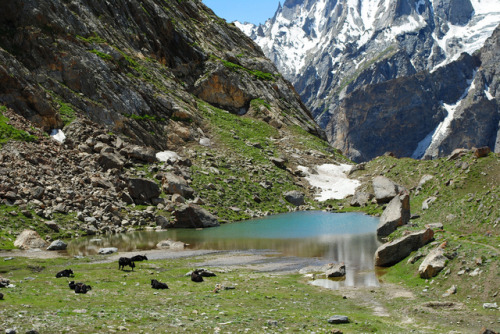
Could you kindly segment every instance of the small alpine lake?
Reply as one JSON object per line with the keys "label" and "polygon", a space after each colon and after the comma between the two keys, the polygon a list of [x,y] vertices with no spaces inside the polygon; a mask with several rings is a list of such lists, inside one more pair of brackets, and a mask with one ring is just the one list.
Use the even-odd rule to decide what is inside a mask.
{"label": "small alpine lake", "polygon": [[331,213],[320,211],[300,211],[240,222],[228,223],[216,228],[198,229],[173,229],[165,231],[142,231],[124,234],[87,237],[72,241],[67,248],[70,255],[96,254],[101,247],[117,247],[120,252],[137,252],[154,249],[160,241],[168,239],[188,244],[187,248],[197,250],[226,250],[231,251],[246,250],[264,250],[275,251],[269,256],[310,258],[311,265],[345,262],[346,268],[346,276],[344,280],[316,279],[311,283],[331,289],[337,289],[343,286],[379,286],[375,273],[373,255],[380,244],[375,234],[379,219],[360,213]]}

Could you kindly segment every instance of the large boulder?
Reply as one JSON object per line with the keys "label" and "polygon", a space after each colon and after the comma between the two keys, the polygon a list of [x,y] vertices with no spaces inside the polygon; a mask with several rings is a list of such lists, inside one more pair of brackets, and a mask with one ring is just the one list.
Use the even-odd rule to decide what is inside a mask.
{"label": "large boulder", "polygon": [[332,278],[343,277],[346,275],[346,268],[344,263],[340,263],[338,264],[330,264],[328,269],[326,270],[325,274],[328,278]]}
{"label": "large boulder", "polygon": [[372,183],[376,200],[377,200],[377,203],[388,203],[398,194],[401,189],[398,185],[386,177],[384,176],[378,176],[373,179]]}
{"label": "large boulder", "polygon": [[145,204],[155,198],[158,198],[161,193],[160,188],[155,182],[147,179],[139,178],[130,179],[128,183],[128,190],[130,195],[136,204]]}
{"label": "large boulder", "polygon": [[391,242],[384,244],[378,248],[375,254],[375,265],[385,267],[394,265],[405,258],[413,252],[417,250],[433,240],[434,235],[434,231],[430,229],[425,229],[427,230],[418,231],[402,237]]}
{"label": "large boulder", "polygon": [[423,261],[418,270],[421,278],[431,278],[437,275],[446,265],[448,260],[444,254],[444,250],[442,247],[438,247],[430,252]]}
{"label": "large boulder", "polygon": [[14,246],[24,250],[32,249],[43,248],[47,247],[47,244],[40,236],[36,231],[26,229],[15,239]]}
{"label": "large boulder", "polygon": [[198,228],[215,227],[220,225],[216,217],[201,207],[193,204],[189,204],[185,205],[182,205],[174,212],[175,220],[171,226],[175,228]]}
{"label": "large boulder", "polygon": [[162,187],[164,192],[168,194],[178,194],[186,198],[193,198],[194,190],[190,187],[185,179],[180,176],[176,175],[172,173],[166,173],[163,177],[162,181],[163,185]]}
{"label": "large boulder", "polygon": [[285,200],[292,204],[296,206],[300,206],[305,204],[304,195],[304,194],[299,191],[290,191],[284,194],[285,198]]}
{"label": "large boulder", "polygon": [[64,242],[60,240],[54,240],[47,248],[47,250],[51,251],[62,250],[66,250],[67,246],[68,245]]}
{"label": "large boulder", "polygon": [[411,214],[410,213],[410,206],[409,193],[406,191],[402,191],[399,195],[394,197],[390,202],[382,214],[380,218],[379,224],[377,228],[377,236],[381,237],[385,237],[389,235],[393,232],[400,226],[407,224],[409,222]]}

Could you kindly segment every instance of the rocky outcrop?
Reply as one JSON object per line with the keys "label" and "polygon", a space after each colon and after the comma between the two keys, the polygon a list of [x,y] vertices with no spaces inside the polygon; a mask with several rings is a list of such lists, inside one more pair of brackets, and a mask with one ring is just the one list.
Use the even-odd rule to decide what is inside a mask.
{"label": "rocky outcrop", "polygon": [[[201,1],[115,0],[108,2],[85,0],[77,3],[55,0],[33,1],[9,0],[1,4],[0,25],[5,28],[0,36],[0,101],[45,130],[61,128],[75,117],[84,115],[95,122],[107,126],[109,130],[126,136],[140,146],[163,150],[200,139],[203,133],[197,130],[204,126],[203,117],[198,107],[197,99],[236,113],[246,113],[253,99],[263,99],[270,105],[270,118],[281,124],[296,124],[310,132],[322,135],[322,131],[311,121],[312,117],[290,84],[279,75],[277,69],[251,40],[235,27],[220,20]],[[132,151],[131,154],[139,153],[139,159],[145,159],[143,152]]]}
{"label": "rocky outcrop", "polygon": [[38,249],[47,247],[47,243],[43,240],[37,232],[32,230],[24,230],[17,238],[14,243],[14,246],[24,250],[33,249]]}
{"label": "rocky outcrop", "polygon": [[403,191],[398,195],[394,197],[383,212],[380,218],[379,224],[377,228],[377,236],[382,237],[389,236],[393,232],[399,227],[405,225],[409,222],[411,214],[410,211],[410,196],[407,191]]}
{"label": "rocky outcrop", "polygon": [[405,258],[413,252],[417,250],[432,241],[435,233],[430,229],[412,233],[395,240],[382,245],[377,250],[375,254],[375,265],[383,267],[392,266]]}
{"label": "rocky outcrop", "polygon": [[216,217],[204,209],[199,206],[192,204],[182,205],[174,212],[175,217],[175,221],[171,225],[171,227],[180,228],[200,228],[215,227],[220,225]]}

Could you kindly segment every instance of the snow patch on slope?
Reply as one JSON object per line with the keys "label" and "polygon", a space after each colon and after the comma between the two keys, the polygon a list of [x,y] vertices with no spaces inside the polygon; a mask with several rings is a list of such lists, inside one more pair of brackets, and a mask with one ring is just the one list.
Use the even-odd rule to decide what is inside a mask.
{"label": "snow patch on slope", "polygon": [[311,186],[319,188],[319,192],[315,198],[319,201],[325,201],[329,199],[342,199],[350,195],[353,195],[357,187],[359,187],[361,183],[357,180],[349,179],[346,174],[351,170],[352,165],[343,164],[339,165],[329,164],[324,164],[314,168],[315,172],[311,171],[309,168],[302,166],[298,166],[298,169],[302,171],[306,175],[305,179],[309,182]]}

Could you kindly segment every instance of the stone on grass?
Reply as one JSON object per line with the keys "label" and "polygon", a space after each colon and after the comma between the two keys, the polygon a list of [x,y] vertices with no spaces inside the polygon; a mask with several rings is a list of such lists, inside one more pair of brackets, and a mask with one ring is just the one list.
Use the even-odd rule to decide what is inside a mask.
{"label": "stone on grass", "polygon": [[339,315],[334,315],[328,319],[328,323],[333,324],[342,324],[349,323],[349,320],[347,316]]}
{"label": "stone on grass", "polygon": [[375,265],[384,267],[393,265],[399,262],[411,254],[411,252],[415,251],[432,241],[434,236],[434,231],[430,229],[425,229],[402,237],[390,242],[384,244],[378,248],[375,254]]}
{"label": "stone on grass", "polygon": [[496,302],[494,303],[484,303],[483,306],[484,309],[498,309],[498,306]]}
{"label": "stone on grass", "polygon": [[423,261],[418,270],[421,278],[431,278],[437,275],[447,264],[448,260],[444,254],[444,250],[442,247],[438,247],[430,252]]}
{"label": "stone on grass", "polygon": [[457,287],[454,285],[448,289],[448,290],[441,296],[445,298],[450,296],[450,295],[458,293],[457,292]]}
{"label": "stone on grass", "polygon": [[21,249],[25,250],[30,249],[43,248],[47,247],[47,244],[40,236],[36,231],[26,229],[15,239],[14,246]]}
{"label": "stone on grass", "polygon": [[61,240],[54,240],[47,248],[47,250],[51,251],[60,250],[66,250],[67,246],[67,244]]}

